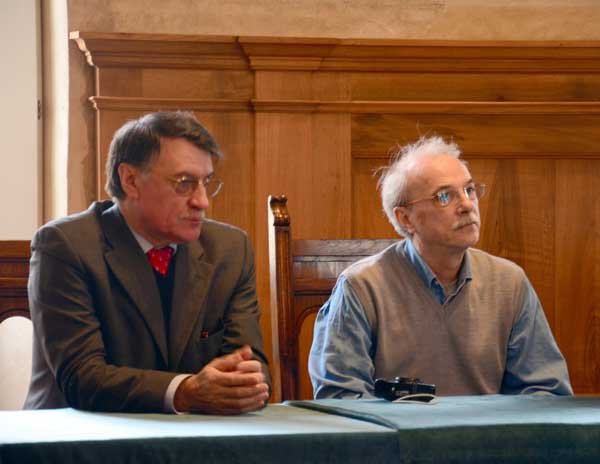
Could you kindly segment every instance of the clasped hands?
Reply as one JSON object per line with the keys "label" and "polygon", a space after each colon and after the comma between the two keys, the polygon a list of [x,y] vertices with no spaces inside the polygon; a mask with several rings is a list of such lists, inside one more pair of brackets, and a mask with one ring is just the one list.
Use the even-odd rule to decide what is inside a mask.
{"label": "clasped hands", "polygon": [[250,346],[246,345],[231,353],[214,359],[196,374],[189,377],[180,384],[175,394],[174,405],[176,410],[182,412],[192,412],[229,415],[250,412],[264,407],[268,399],[269,389],[264,376],[261,363],[253,358]]}

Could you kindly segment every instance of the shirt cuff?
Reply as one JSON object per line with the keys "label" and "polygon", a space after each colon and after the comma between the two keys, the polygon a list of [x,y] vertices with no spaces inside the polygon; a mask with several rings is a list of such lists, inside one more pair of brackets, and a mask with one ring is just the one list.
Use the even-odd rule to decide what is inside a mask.
{"label": "shirt cuff", "polygon": [[174,377],[171,381],[164,396],[163,408],[165,412],[170,413],[181,414],[185,414],[185,412],[181,412],[175,409],[174,400],[175,394],[180,384],[187,378],[193,376],[190,374],[181,374]]}

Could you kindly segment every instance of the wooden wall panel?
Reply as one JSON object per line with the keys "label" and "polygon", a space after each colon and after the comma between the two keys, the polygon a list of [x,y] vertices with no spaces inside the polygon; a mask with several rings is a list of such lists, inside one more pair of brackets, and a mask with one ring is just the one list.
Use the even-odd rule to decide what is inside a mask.
{"label": "wooden wall panel", "polygon": [[386,101],[478,101],[482,102],[523,101],[555,102],[566,101],[584,101],[595,100],[600,94],[600,76],[596,74],[542,74],[520,73],[516,68],[513,74],[487,73],[484,77],[479,73],[353,73],[351,80],[351,99],[359,101],[381,100]]}
{"label": "wooden wall panel", "polygon": [[108,95],[116,97],[176,98],[201,99],[248,99],[252,98],[254,91],[253,73],[246,71],[204,70],[192,69],[136,68],[132,69],[114,68],[100,68],[98,81],[101,85],[98,95]]}
{"label": "wooden wall panel", "polygon": [[600,249],[599,244],[600,210],[597,199],[600,194],[600,162],[587,160],[557,160],[557,171],[561,175],[557,176],[556,191],[556,226],[555,230],[557,247],[555,258],[556,262],[556,300],[557,323],[555,329],[556,338],[569,362],[569,370],[577,391],[584,393],[597,393],[600,380]]}
{"label": "wooden wall panel", "polygon": [[141,95],[143,87],[143,76],[144,70],[139,68],[114,68],[96,68],[96,89],[97,95],[109,95],[114,97],[131,96]]}
{"label": "wooden wall panel", "polygon": [[251,114],[239,112],[197,112],[196,116],[207,128],[216,139],[224,154],[224,160],[214,167],[217,174],[224,182],[223,190],[211,203],[208,216],[237,226],[247,231],[251,239],[255,239],[255,217],[254,213],[255,195],[254,150],[254,119]]}
{"label": "wooden wall panel", "polygon": [[[259,301],[265,315],[262,322],[267,344],[271,341],[269,300],[266,204],[268,194],[287,194],[294,238],[386,238],[396,236],[381,211],[373,170],[387,163],[389,150],[433,132],[453,139],[461,146],[475,177],[489,186],[489,194],[481,203],[483,227],[480,248],[516,261],[524,268],[539,294],[558,342],[567,357],[576,391],[600,393],[600,279],[598,233],[600,206],[595,203],[600,156],[600,42],[464,42],[178,36],[132,34],[73,33],[73,37],[97,72],[97,94],[91,98],[98,111],[98,196],[103,196],[103,162],[112,134],[125,120],[156,109],[192,109],[218,139],[227,158],[217,170],[225,180],[225,191],[214,202],[209,215],[247,229],[255,244]],[[310,347],[312,320],[304,323],[301,336],[302,363]],[[311,392],[307,377],[297,379],[305,396]]]}
{"label": "wooden wall panel", "polygon": [[[349,117],[345,115],[327,114],[256,114],[256,156],[257,198],[267,198],[264,194],[288,193],[290,213],[295,215],[294,235],[299,238],[325,238],[333,236],[341,238],[350,238],[350,210],[342,206],[350,204],[350,172]],[[263,205],[257,204],[256,217],[260,215],[266,219],[266,210]]]}
{"label": "wooden wall panel", "polygon": [[482,227],[480,241],[477,246],[491,253],[508,259],[520,265],[525,269],[541,301],[551,325],[555,326],[554,294],[556,283],[554,279],[555,253],[554,229],[555,215],[555,160],[528,160],[507,159],[485,160],[471,160],[470,167],[473,177],[488,185],[488,194],[482,199],[481,206]]}
{"label": "wooden wall panel", "polygon": [[377,185],[380,175],[380,169],[388,165],[389,158],[363,158],[353,157],[352,167],[352,238],[396,238],[397,234],[388,220],[383,210]]}
{"label": "wooden wall panel", "polygon": [[378,157],[386,153],[392,145],[413,141],[421,135],[437,134],[452,139],[459,144],[464,153],[478,157],[511,156],[519,158],[536,157],[551,157],[576,156],[597,157],[600,153],[600,115],[593,115],[562,114],[523,115],[482,114],[476,115],[450,114],[420,114],[416,115],[364,114],[354,115],[352,119],[352,154],[378,154]]}
{"label": "wooden wall panel", "polygon": [[310,71],[262,71],[257,75],[255,99],[291,101],[298,100],[318,101],[341,100],[352,100],[351,89],[351,74],[343,72],[323,72],[317,73]]}

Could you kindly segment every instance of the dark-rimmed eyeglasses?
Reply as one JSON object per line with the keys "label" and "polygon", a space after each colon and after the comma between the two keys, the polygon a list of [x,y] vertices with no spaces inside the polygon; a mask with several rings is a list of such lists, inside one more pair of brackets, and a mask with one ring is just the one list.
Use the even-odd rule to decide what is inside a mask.
{"label": "dark-rimmed eyeglasses", "polygon": [[[431,196],[411,201],[399,206],[409,206],[416,203],[429,200],[433,201],[438,207],[446,207],[455,202],[460,196],[460,191],[452,188],[441,189]],[[462,188],[464,195],[464,197],[472,201],[476,201],[484,196],[486,191],[486,185],[478,183],[471,183]]]}
{"label": "dark-rimmed eyeglasses", "polygon": [[181,196],[190,196],[194,194],[200,185],[205,189],[206,195],[210,198],[214,198],[221,191],[223,184],[222,180],[210,177],[210,178],[201,179],[191,176],[183,175],[185,176],[173,177],[167,177],[166,180],[173,186],[175,193]]}

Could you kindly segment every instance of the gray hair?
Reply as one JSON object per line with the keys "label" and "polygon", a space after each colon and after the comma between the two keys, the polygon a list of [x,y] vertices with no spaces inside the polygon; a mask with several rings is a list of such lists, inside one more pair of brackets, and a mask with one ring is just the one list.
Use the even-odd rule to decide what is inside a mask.
{"label": "gray hair", "polygon": [[405,204],[409,201],[408,194],[408,168],[413,160],[427,156],[432,157],[446,155],[460,159],[461,152],[458,146],[453,142],[446,142],[441,136],[432,136],[430,137],[422,137],[416,142],[399,148],[392,156],[390,164],[384,169],[378,183],[378,188],[380,189],[383,209],[396,232],[405,237],[411,237],[410,233],[401,226],[394,213],[394,209]]}

